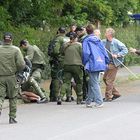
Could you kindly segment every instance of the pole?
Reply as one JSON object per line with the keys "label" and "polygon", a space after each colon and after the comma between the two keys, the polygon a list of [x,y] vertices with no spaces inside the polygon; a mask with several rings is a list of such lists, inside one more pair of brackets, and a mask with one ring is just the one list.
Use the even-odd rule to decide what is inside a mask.
{"label": "pole", "polygon": [[[118,59],[116,58],[119,63],[124,67],[126,68],[128,72],[132,74],[137,80],[138,78],[139,77],[135,75],[137,74],[135,74],[126,66]],[[112,53],[110,51],[105,48],[107,52],[111,54],[112,56]]]}

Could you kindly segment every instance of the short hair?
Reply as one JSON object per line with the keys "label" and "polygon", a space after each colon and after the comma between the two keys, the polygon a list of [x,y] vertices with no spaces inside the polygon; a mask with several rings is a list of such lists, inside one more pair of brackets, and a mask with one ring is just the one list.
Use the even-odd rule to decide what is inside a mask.
{"label": "short hair", "polygon": [[95,26],[93,24],[89,24],[86,28],[86,30],[88,34],[92,34],[94,32],[95,28]]}
{"label": "short hair", "polygon": [[23,44],[24,45],[26,46],[28,42],[27,40],[21,40],[20,43],[20,48]]}
{"label": "short hair", "polygon": [[106,31],[108,33],[111,35],[112,35],[113,38],[115,35],[115,30],[112,28],[107,28]]}
{"label": "short hair", "polygon": [[101,34],[100,29],[95,29],[94,32],[95,35],[98,36]]}

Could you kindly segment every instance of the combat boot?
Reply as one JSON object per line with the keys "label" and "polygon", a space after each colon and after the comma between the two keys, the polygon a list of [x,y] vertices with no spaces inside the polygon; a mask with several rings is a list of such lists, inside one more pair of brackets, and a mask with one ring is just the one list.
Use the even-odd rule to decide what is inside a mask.
{"label": "combat boot", "polygon": [[57,105],[61,105],[62,103],[62,102],[61,98],[58,98],[57,101]]}
{"label": "combat boot", "polygon": [[72,102],[71,97],[67,97],[65,101],[67,102],[71,102],[71,100]]}
{"label": "combat boot", "polygon": [[83,98],[82,96],[78,96],[77,99],[77,104],[82,104]]}
{"label": "combat boot", "polygon": [[14,119],[14,118],[10,118],[9,120],[9,124],[14,124],[18,122]]}
{"label": "combat boot", "polygon": [[39,95],[43,100],[45,97],[45,96],[44,92],[43,92],[35,79],[31,77],[29,80],[30,84],[32,85],[35,90],[37,95]]}

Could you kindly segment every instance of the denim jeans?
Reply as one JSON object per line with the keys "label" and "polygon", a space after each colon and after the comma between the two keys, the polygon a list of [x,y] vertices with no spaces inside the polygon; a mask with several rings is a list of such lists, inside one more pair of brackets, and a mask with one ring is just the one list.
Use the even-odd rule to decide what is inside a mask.
{"label": "denim jeans", "polygon": [[90,104],[93,100],[96,104],[100,104],[99,105],[103,103],[103,98],[101,92],[100,85],[100,81],[99,76],[100,72],[91,72],[93,73],[89,73],[89,77],[88,90],[88,95],[86,100],[86,104]]}

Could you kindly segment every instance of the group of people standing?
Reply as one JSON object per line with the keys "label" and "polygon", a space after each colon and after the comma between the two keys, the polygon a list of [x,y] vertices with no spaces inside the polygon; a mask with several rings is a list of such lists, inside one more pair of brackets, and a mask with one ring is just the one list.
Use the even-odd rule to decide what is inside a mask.
{"label": "group of people standing", "polygon": [[[119,92],[114,85],[115,78],[119,67],[123,61],[124,57],[128,52],[127,46],[115,38],[115,31],[111,28],[107,28],[105,34],[106,39],[102,40],[100,38],[100,30],[95,28],[91,23],[85,27],[71,25],[70,32],[66,33],[66,29],[64,27],[60,27],[57,32],[57,34],[50,42],[48,48],[48,52],[51,69],[50,101],[57,101],[57,105],[61,105],[64,100],[64,96],[66,96],[66,101],[70,103],[73,99],[72,92],[72,88],[74,89],[77,96],[76,103],[81,104],[85,103],[87,107],[92,107],[94,102],[94,107],[103,107],[103,101],[109,102],[120,97],[121,96]],[[2,109],[2,105],[6,96],[8,96],[10,104],[9,107],[9,124],[17,123],[16,119],[16,104],[18,91],[23,98],[24,99],[34,100],[40,103],[47,103],[49,100],[46,96],[45,90],[40,87],[41,78],[41,74],[45,67],[45,57],[43,53],[36,45],[32,46],[27,40],[20,40],[20,49],[17,47],[12,45],[13,36],[9,33],[4,34],[2,45],[0,45],[0,111],[0,116]],[[105,98],[102,97],[100,85],[100,72],[104,72],[103,80],[106,86],[105,93]],[[24,53],[24,57],[20,50],[21,48]]]}
{"label": "group of people standing", "polygon": [[[67,35],[64,27],[59,28],[56,36],[54,40],[57,42],[55,47],[53,47],[53,51],[50,52],[51,44],[48,51],[50,57],[52,80],[50,88],[50,101],[57,101],[57,105],[61,105],[66,93],[66,101],[70,102],[72,98],[72,93],[71,91],[73,86],[77,96],[77,104],[81,104],[85,103],[87,107],[92,107],[94,101],[96,107],[103,107],[103,101],[111,101],[120,97],[121,96],[117,89],[115,88],[114,83],[115,79],[119,66],[123,63],[124,57],[128,52],[127,46],[115,38],[115,30],[111,28],[107,28],[105,34],[106,39],[102,40],[100,38],[100,30],[95,28],[91,23],[86,27],[77,27],[74,25],[71,26],[70,31]],[[103,80],[106,86],[105,95],[104,100],[101,93],[100,85],[99,80],[100,82],[100,72],[105,72],[103,78]]]}

